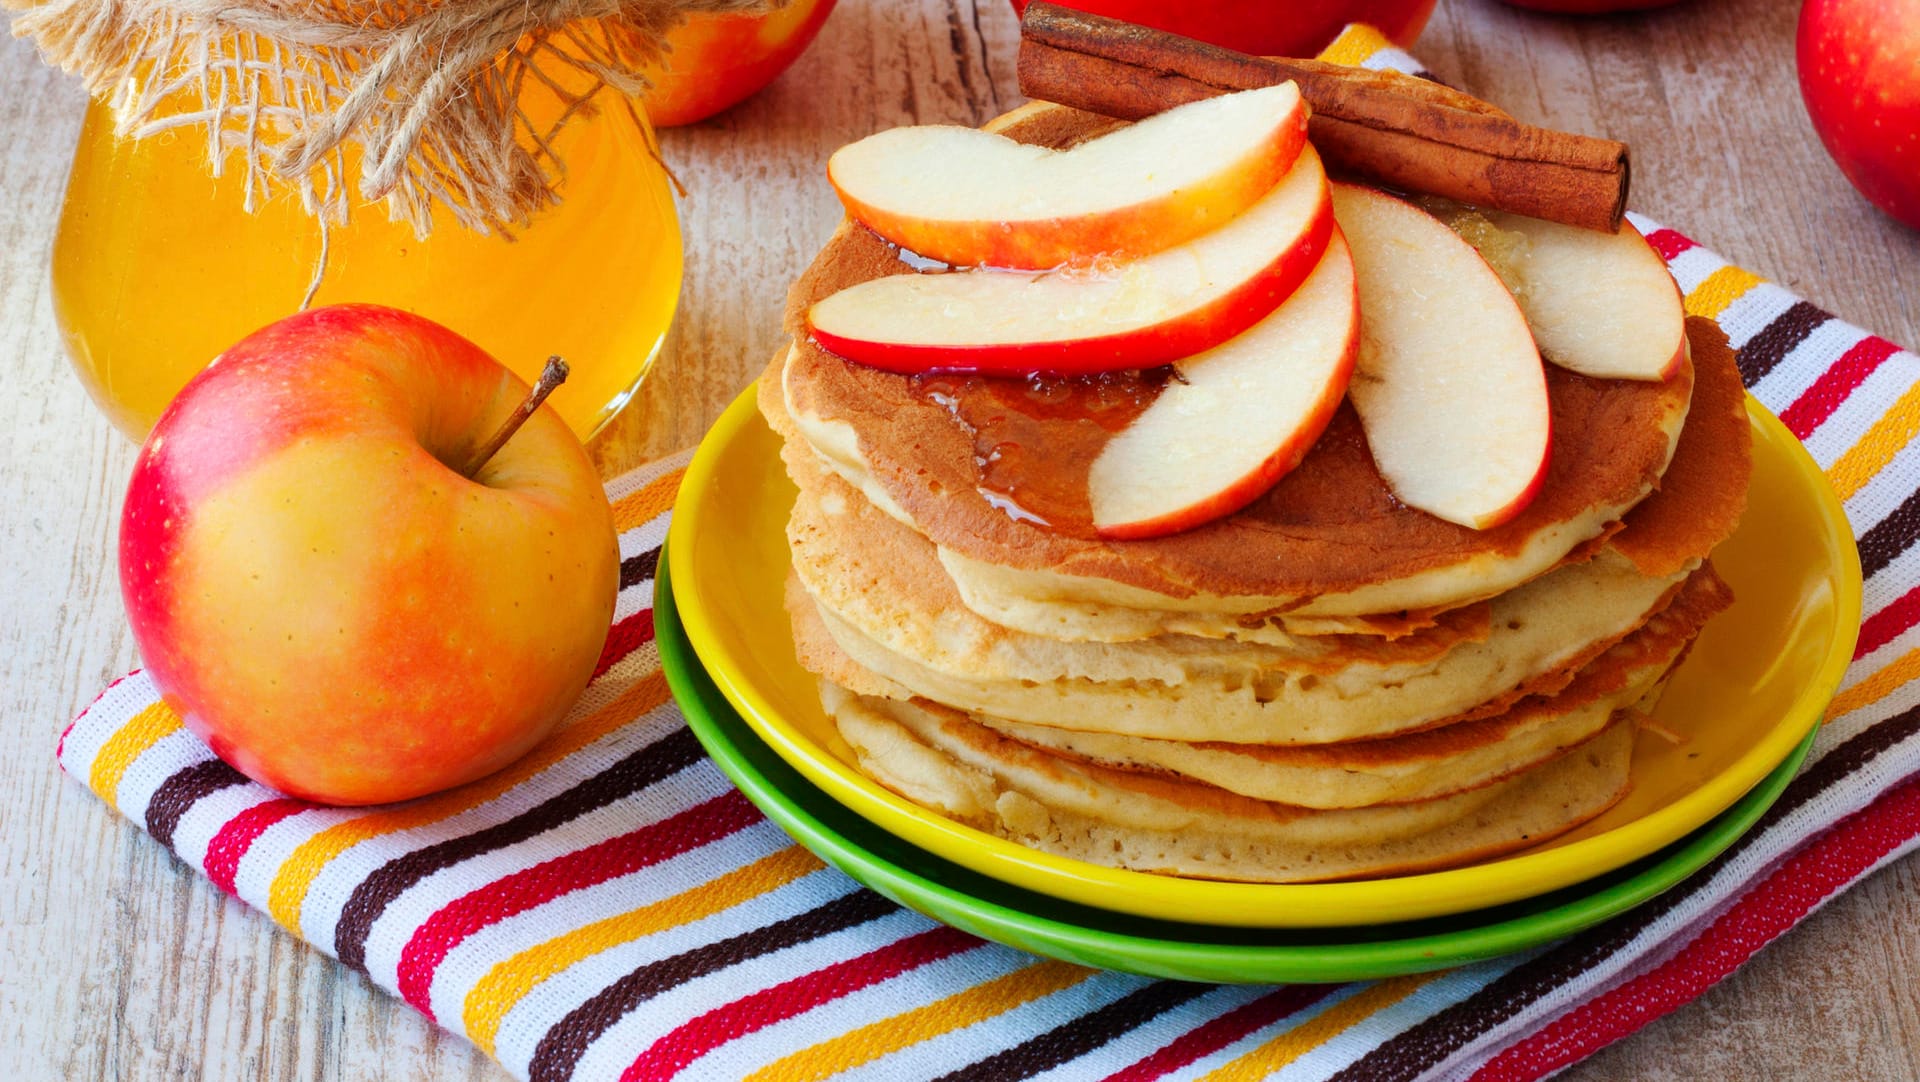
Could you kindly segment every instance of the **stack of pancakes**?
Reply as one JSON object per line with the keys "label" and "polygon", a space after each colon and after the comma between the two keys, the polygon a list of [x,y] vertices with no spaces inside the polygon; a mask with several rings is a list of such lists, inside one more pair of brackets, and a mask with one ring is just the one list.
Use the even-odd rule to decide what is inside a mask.
{"label": "stack of pancakes", "polygon": [[[758,396],[799,492],[788,530],[794,565],[786,595],[800,662],[822,678],[823,702],[863,769],[882,785],[928,808],[1024,845],[1105,865],[1214,879],[1287,882],[1395,874],[1464,862],[1534,844],[1597,816],[1626,793],[1640,723],[1704,623],[1732,599],[1706,559],[1743,511],[1751,454],[1740,379],[1724,337],[1710,321],[1689,321],[1691,362],[1664,383],[1592,379],[1548,366],[1553,453],[1541,493],[1516,519],[1486,531],[1457,526],[1398,503],[1375,468],[1356,415],[1344,405],[1299,466],[1243,511],[1168,537],[1120,542],[1033,521],[979,481],[993,449],[980,447],[951,386],[841,361],[806,338],[803,315],[812,302],[865,279],[913,270],[884,240],[845,224],[794,288],[787,319],[795,338],[763,375]],[[1050,107],[1024,114],[1003,132],[1029,142],[1065,147],[1112,122]],[[1048,446],[1083,448],[1103,437],[1082,417],[1061,416]],[[1083,488],[1090,456],[1058,454],[1043,480]]]}

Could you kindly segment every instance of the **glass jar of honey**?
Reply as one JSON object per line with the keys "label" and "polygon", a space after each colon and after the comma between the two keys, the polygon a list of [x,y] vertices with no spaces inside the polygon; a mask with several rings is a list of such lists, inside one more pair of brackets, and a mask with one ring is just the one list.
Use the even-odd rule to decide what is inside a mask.
{"label": "glass jar of honey", "polygon": [[[376,203],[354,206],[345,225],[326,230],[324,271],[312,303],[373,302],[417,312],[468,337],[531,383],[550,354],[566,358],[572,376],[549,401],[583,439],[598,431],[632,395],[658,352],[676,307],[682,272],[681,238],[668,178],[639,105],[607,89],[559,130],[551,148],[560,173],[558,200],[509,238],[469,231],[443,213],[425,240]],[[95,401],[121,431],[139,441],[177,391],[222,350],[252,331],[298,310],[322,258],[323,230],[295,193],[280,185],[249,214],[243,207],[245,169],[232,167],[216,178],[208,162],[205,132],[190,127],[134,140],[116,138],[110,111],[97,101],[87,110],[53,252],[52,298],[72,363]],[[562,108],[536,88],[523,92],[521,105],[536,122]],[[346,176],[358,176],[358,162],[348,149]]]}

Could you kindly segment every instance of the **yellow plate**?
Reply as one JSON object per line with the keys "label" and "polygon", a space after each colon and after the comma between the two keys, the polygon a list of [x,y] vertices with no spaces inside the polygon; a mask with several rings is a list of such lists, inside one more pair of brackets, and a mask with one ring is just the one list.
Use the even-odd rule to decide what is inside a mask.
{"label": "yellow plate", "polygon": [[1634,790],[1607,814],[1554,842],[1502,859],[1446,871],[1358,882],[1286,885],[1228,883],[1116,870],[1036,851],[954,822],[898,797],[858,772],[852,752],[820,708],[815,681],[796,663],[781,595],[789,561],[783,529],[795,493],[778,458],[778,441],[758,414],[751,388],[728,409],[700,447],[683,482],[669,533],[670,572],[689,639],[723,693],[759,735],[807,778],[854,811],[914,845],[1002,881],[1082,904],[1159,919],[1251,927],[1335,926],[1419,919],[1511,902],[1583,881],[1658,850],[1711,819],[1753,787],[1816,726],[1850,659],[1861,621],[1861,578],[1855,544],[1838,501],[1810,456],[1778,420],[1749,398],[1755,454],[1749,509],[1739,531],[1714,554],[1715,566],[1738,595],[1734,607],[1711,622],[1664,696],[1656,717],[1687,739],[1677,746],[1651,735],[1639,741],[1633,766]]}

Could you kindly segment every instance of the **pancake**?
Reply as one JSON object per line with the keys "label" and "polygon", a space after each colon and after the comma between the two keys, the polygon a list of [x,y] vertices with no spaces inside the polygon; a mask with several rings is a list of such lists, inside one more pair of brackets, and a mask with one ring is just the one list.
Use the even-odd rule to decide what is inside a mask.
{"label": "pancake", "polygon": [[[1023,599],[1055,610],[1069,604],[1157,613],[1213,614],[1222,627],[1245,615],[1285,610],[1304,616],[1350,616],[1439,608],[1492,596],[1544,572],[1647,496],[1666,467],[1687,412],[1693,381],[1690,367],[1664,383],[1594,380],[1548,366],[1554,454],[1542,493],[1512,522],[1480,532],[1410,509],[1394,499],[1375,468],[1355,413],[1343,406],[1300,466],[1242,512],[1171,537],[1113,543],[1024,521],[995,505],[998,495],[981,490],[976,432],[955,421],[968,410],[912,378],[844,362],[805,340],[802,316],[812,302],[850,284],[911,269],[890,246],[862,228],[844,224],[792,291],[788,321],[797,339],[783,366],[782,395],[795,427],[817,453],[878,505],[935,541],[968,602],[995,620],[1047,634],[1074,633],[1072,618],[1014,611]],[[1062,470],[1080,472],[1059,487],[1084,490],[1084,472],[1101,442],[1062,424],[1048,431],[1045,451],[1072,444],[1077,453],[1038,455]],[[1041,111],[1011,125],[1008,135],[1071,142],[1074,118]],[[1713,344],[1695,335],[1694,349],[1710,353]],[[1112,637],[1095,627],[1079,637]],[[1732,363],[1723,350],[1708,363]]]}
{"label": "pancake", "polygon": [[1655,492],[1625,517],[1622,529],[1608,540],[1611,547],[1632,561],[1644,574],[1656,576],[1674,573],[1698,560],[1732,535],[1746,509],[1752,465],[1752,432],[1746,409],[1746,392],[1723,331],[1714,322],[1691,316],[1688,329],[1695,343],[1710,340],[1712,348],[1697,348],[1696,356],[1726,357],[1728,362],[1696,363],[1696,380],[1692,405],[1672,461]]}
{"label": "pancake", "polygon": [[[1296,645],[1311,637],[1342,636],[1395,640],[1418,635],[1428,643],[1449,642],[1466,626],[1478,628],[1485,623],[1486,603],[1471,602],[1442,609],[1414,610],[1364,616],[1318,617],[1285,612],[1221,618],[1218,614],[1184,614],[1173,612],[1116,612],[1106,618],[1117,631],[1114,635],[1066,633],[1057,637],[1075,641],[1124,642],[1160,635],[1210,637],[1281,646]],[[889,498],[855,488],[845,473],[815,452],[799,434],[784,407],[778,383],[778,361],[757,384],[757,400],[764,416],[782,440],[781,457],[797,487],[834,493],[834,500],[884,509]],[[896,506],[885,510],[895,529],[925,541]],[[1567,556],[1568,562],[1591,557],[1608,535],[1604,533]],[[957,558],[938,546],[924,545],[945,564]],[[971,606],[971,602],[954,593],[952,604]],[[1048,636],[1052,628],[1042,628],[1032,633]],[[933,577],[953,577],[932,570]],[[1077,613],[1087,606],[1072,605]]]}
{"label": "pancake", "polygon": [[[1696,562],[1733,532],[1745,505],[1746,480],[1751,470],[1751,438],[1745,414],[1745,394],[1722,331],[1708,320],[1693,320],[1688,327],[1701,362],[1688,424],[1684,427],[1673,461],[1659,487],[1623,518],[1562,557],[1561,563],[1583,558],[1603,541],[1618,547],[1649,575],[1672,575]],[[1309,606],[1255,616],[1233,612],[1184,610],[1168,598],[1102,581],[1081,581],[1056,573],[990,565],[941,546],[940,558],[966,606],[996,622],[1049,637],[1118,642],[1172,632],[1270,641],[1276,636],[1340,633],[1399,634],[1433,624],[1434,611],[1368,616],[1314,617]],[[797,435],[780,402],[769,400],[769,383],[762,381],[762,400],[776,430]],[[895,509],[894,517],[907,521],[904,510]]]}
{"label": "pancake", "polygon": [[837,685],[858,695],[901,700],[915,699],[914,691],[855,663],[837,643],[820,618],[818,608],[795,575],[790,574],[786,580],[784,598],[790,621],[797,661],[803,669],[824,681]]}
{"label": "pancake", "polygon": [[1142,641],[1109,644],[1062,642],[999,626],[966,609],[926,539],[878,511],[841,480],[802,461],[789,465],[798,490],[786,532],[794,570],[810,593],[831,612],[892,649],[940,669],[982,678],[1048,680],[1071,677],[1180,683],[1202,669],[1230,669],[1245,675],[1284,664],[1303,672],[1334,673],[1357,661],[1404,665],[1435,661],[1462,642],[1485,641],[1491,633],[1493,606],[1485,601],[1435,614],[1431,626],[1391,639],[1369,635],[1295,636],[1276,631],[1255,642],[1173,634]]}
{"label": "pancake", "polygon": [[[1625,381],[1596,381],[1550,369],[1549,391],[1579,388],[1555,397],[1555,458],[1540,496],[1511,523],[1481,532],[1448,523],[1398,503],[1379,479],[1352,408],[1343,405],[1301,465],[1245,510],[1178,535],[1120,543],[1066,535],[1010,517],[972,487],[972,443],[939,412],[921,430],[891,445],[925,449],[890,458],[862,433],[908,424],[925,404],[860,384],[905,378],[832,359],[810,346],[795,346],[782,372],[783,405],[797,431],[822,460],[879,507],[939,543],[941,559],[971,608],[997,621],[1051,636],[1114,641],[1170,631],[1223,635],[1245,630],[1247,617],[1323,618],[1318,630],[1368,632],[1366,622],[1329,625],[1323,619],[1442,609],[1490,597],[1552,569],[1580,544],[1600,535],[1652,490],[1683,425],[1691,377],[1635,386],[1641,394],[1617,391]],[[1580,492],[1598,487],[1564,473],[1605,457],[1609,431],[1637,433],[1647,454],[1632,481],[1577,507]],[[842,384],[842,405],[862,401],[860,420],[833,419],[809,399],[808,383]],[[1664,389],[1665,412],[1607,410],[1603,382],[1621,397],[1642,398],[1646,387]],[[1588,455],[1574,452],[1576,440],[1592,440]],[[1328,480],[1327,473],[1347,473],[1345,482]],[[1341,499],[1339,485],[1351,487],[1352,499]],[[823,380],[803,373],[810,362]]]}
{"label": "pancake", "polygon": [[1090,863],[1154,873],[1250,882],[1300,882],[1406,874],[1487,858],[1547,840],[1601,813],[1626,793],[1635,727],[1624,717],[1574,751],[1502,782],[1430,801],[1359,809],[1313,810],[1247,798],[1201,783],[1147,775],[1070,761],[997,734],[960,714],[932,704],[860,697],[829,683],[822,686],[823,702],[868,775],[909,800],[989,833],[1029,847]]}
{"label": "pancake", "polygon": [[1525,698],[1498,715],[1386,739],[1297,747],[1170,741],[1089,733],[975,716],[975,720],[1003,735],[1071,759],[1201,781],[1252,798],[1318,808],[1348,808],[1426,800],[1487,785],[1549,760],[1600,732],[1620,710],[1650,708],[1668,673],[1728,595],[1720,586],[1687,591],[1635,633],[1588,665],[1557,695]]}
{"label": "pancake", "polygon": [[[1320,744],[1380,738],[1489,717],[1530,696],[1559,694],[1588,663],[1633,631],[1637,618],[1618,634],[1583,648],[1547,646],[1549,663],[1533,676],[1502,670],[1497,654],[1468,645],[1444,662],[1427,666],[1367,667],[1330,677],[1274,670],[1256,681],[1192,680],[1176,686],[1129,680],[1099,682],[1086,680],[984,682],[928,669],[884,650],[818,606],[795,578],[787,596],[796,639],[808,644],[799,657],[808,671],[869,694],[898,698],[924,697],[984,715],[1065,729],[1167,740],[1283,745]],[[1606,598],[1605,586],[1582,580],[1569,607]],[[1676,590],[1667,590],[1653,604],[1660,608]]]}
{"label": "pancake", "polygon": [[1687,575],[1648,579],[1617,555],[1607,554],[1556,571],[1490,602],[1487,634],[1418,635],[1391,642],[1356,636],[1303,639],[1284,647],[1178,635],[1114,645],[1055,641],[995,625],[960,605],[922,538],[880,514],[832,477],[804,484],[788,526],[796,585],[787,598],[797,637],[815,645],[801,657],[809,671],[871,694],[924,697],[985,715],[1057,727],[1172,740],[1286,744],[1322,743],[1388,735],[1499,710],[1518,697],[1558,691],[1575,672],[1666,607]]}
{"label": "pancake", "polygon": [[[1269,625],[1296,635],[1351,633],[1392,635],[1430,625],[1435,613],[1483,594],[1467,590],[1450,598],[1396,592],[1395,583],[1335,599],[1324,598],[1258,614],[1220,609],[1219,598],[1169,602],[1159,594],[1134,590],[1106,581],[992,564],[941,545],[940,558],[967,605],[989,619],[1047,636],[1114,642],[1169,632],[1258,638]],[[1648,575],[1669,575],[1695,563],[1733,532],[1744,509],[1752,459],[1744,390],[1722,331],[1707,320],[1691,320],[1688,330],[1709,360],[1696,368],[1703,375],[1693,394],[1693,409],[1705,409],[1705,422],[1696,429],[1691,409],[1672,462],[1685,468],[1669,485],[1672,464],[1652,493],[1547,568],[1578,560],[1614,541],[1613,531],[1627,536],[1617,547]],[[1480,582],[1487,596],[1508,579],[1518,584],[1533,564],[1514,561]],[[1377,603],[1432,601],[1429,608],[1367,614],[1323,610],[1363,609]],[[1180,607],[1198,603],[1207,606],[1199,611]]]}

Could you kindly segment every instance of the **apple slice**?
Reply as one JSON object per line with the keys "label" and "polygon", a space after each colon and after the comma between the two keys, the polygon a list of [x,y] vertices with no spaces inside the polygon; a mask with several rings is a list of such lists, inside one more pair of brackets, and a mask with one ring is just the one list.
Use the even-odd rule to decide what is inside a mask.
{"label": "apple slice", "polygon": [[1380,472],[1396,496],[1410,506],[1474,529],[1486,529],[1511,519],[1530,502],[1544,479],[1550,446],[1550,411],[1541,359],[1525,319],[1512,294],[1476,250],[1435,217],[1410,204],[1375,190],[1342,183],[1333,185],[1335,212],[1353,253],[1361,310],[1361,345],[1349,391]]}
{"label": "apple slice", "polygon": [[1064,151],[1026,145],[997,134],[962,126],[915,126],[886,130],[839,149],[828,161],[828,176],[850,215],[885,238],[917,254],[957,266],[1045,269],[1101,258],[1131,259],[1182,243],[1229,221],[1267,193],[1290,169],[1305,141],[1307,110],[1296,86],[1292,82],[1186,104]]}
{"label": "apple slice", "polygon": [[1299,463],[1328,423],[1346,391],[1359,340],[1359,309],[1353,260],[1337,229],[1318,265],[1287,301],[1249,330],[1215,348],[1177,363],[1180,379],[1170,382],[1135,421],[1109,441],[1092,465],[1088,483],[1094,525],[1101,535],[1117,539],[1152,537],[1188,529],[1240,510]]}
{"label": "apple slice", "polygon": [[[1476,247],[1515,294],[1545,360],[1564,368],[1596,378],[1662,381],[1675,374],[1686,355],[1685,316],[1681,294],[1664,260],[1632,225],[1624,222],[1617,233],[1606,233],[1504,212],[1472,211],[1454,225]],[[1490,230],[1472,221],[1476,215]]]}
{"label": "apple slice", "polygon": [[1012,376],[1043,372],[1070,374],[1156,366],[1200,353],[1242,332],[1274,310],[1317,264],[1333,228],[1332,208],[1321,160],[1309,145],[1279,184],[1235,219],[1191,241],[1130,262],[1054,272],[971,271],[891,275],[860,283],[815,303],[808,313],[808,327],[819,345],[850,360],[898,372],[948,370]]}

